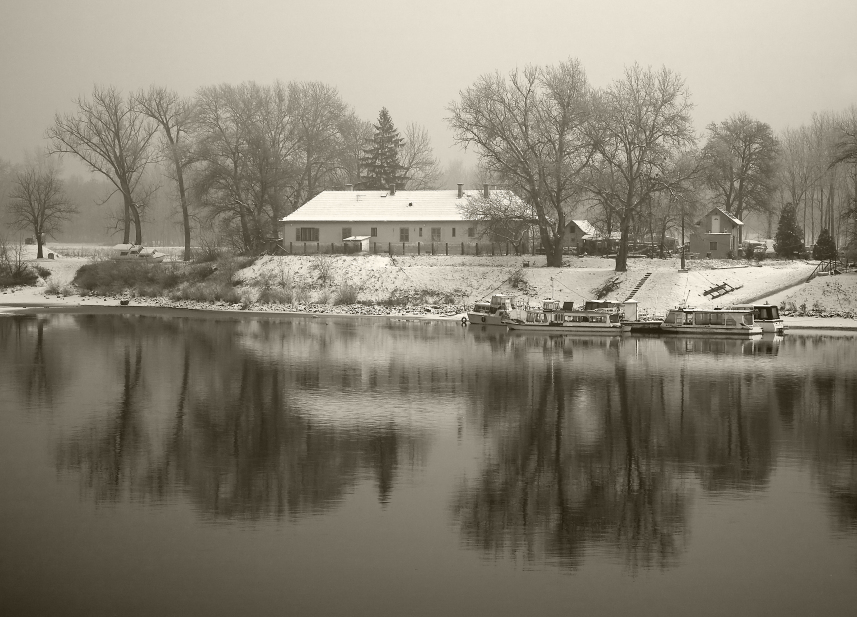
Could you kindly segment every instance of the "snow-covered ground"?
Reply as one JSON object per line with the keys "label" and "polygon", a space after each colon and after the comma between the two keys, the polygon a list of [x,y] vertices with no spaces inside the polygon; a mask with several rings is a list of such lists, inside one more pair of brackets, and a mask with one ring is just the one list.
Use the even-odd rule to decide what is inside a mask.
{"label": "snow-covered ground", "polygon": [[[382,303],[394,296],[407,296],[424,303],[466,305],[497,292],[511,293],[535,303],[546,298],[580,301],[595,297],[600,288],[611,287],[605,298],[625,300],[644,277],[649,275],[634,296],[642,313],[663,314],[668,308],[681,304],[704,307],[755,301],[765,301],[806,313],[833,315],[818,325],[857,325],[857,273],[817,277],[807,284],[806,280],[816,267],[816,262],[767,260],[757,264],[735,261],[699,260],[687,261],[688,271],[681,272],[679,259],[629,259],[627,272],[615,273],[613,259],[593,257],[567,258],[562,268],[546,268],[544,256],[510,257],[342,255],[317,257],[309,256],[264,257],[235,275],[252,295],[262,284],[305,288],[313,302],[333,296],[344,283],[356,286],[361,303]],[[116,303],[116,299],[46,296],[44,281],[41,287],[17,289],[0,294],[0,305],[45,304],[71,305]],[[35,247],[25,247],[33,253],[26,256],[52,272],[48,280],[59,286],[68,286],[78,268],[91,260],[83,251],[54,249],[55,259],[35,260]],[[727,284],[733,290],[713,300],[706,291],[718,285]],[[341,312],[347,308],[330,306],[330,312]],[[140,299],[139,303],[164,305],[154,301]],[[268,310],[272,307],[251,307]]]}

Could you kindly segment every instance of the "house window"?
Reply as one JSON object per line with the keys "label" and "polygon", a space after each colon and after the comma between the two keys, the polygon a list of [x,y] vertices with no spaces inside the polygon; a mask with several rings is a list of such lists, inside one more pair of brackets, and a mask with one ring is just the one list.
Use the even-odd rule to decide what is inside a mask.
{"label": "house window", "polygon": [[409,240],[409,228],[405,227],[401,227],[399,230],[399,241],[402,242],[408,242]]}
{"label": "house window", "polygon": [[423,237],[423,228],[419,228],[418,231],[418,235],[419,237]]}
{"label": "house window", "polygon": [[296,240],[300,242],[319,242],[319,228],[296,228]]}
{"label": "house window", "polygon": [[342,230],[342,239],[344,239],[352,236],[352,228],[350,227],[343,227]]}
{"label": "house window", "polygon": [[470,227],[467,229],[468,237],[473,238],[475,237],[475,227]]}
{"label": "house window", "polygon": [[371,227],[370,230],[370,236],[373,237],[377,237],[378,233],[377,231],[377,227]]}
{"label": "house window", "polygon": [[431,227],[431,241],[434,242],[440,242],[441,240],[441,228],[437,227],[433,227],[432,229]]}
{"label": "house window", "polygon": [[716,251],[717,249],[717,242],[710,242],[710,251]]}
{"label": "house window", "polygon": [[451,234],[453,238],[456,237],[456,229],[454,226],[451,231],[453,232]]}

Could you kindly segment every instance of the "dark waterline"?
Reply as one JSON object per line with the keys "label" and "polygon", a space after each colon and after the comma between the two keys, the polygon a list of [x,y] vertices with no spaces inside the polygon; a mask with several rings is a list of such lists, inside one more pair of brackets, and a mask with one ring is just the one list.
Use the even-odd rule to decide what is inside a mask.
{"label": "dark waterline", "polygon": [[852,615],[857,602],[857,336],[800,335],[754,341],[671,338],[520,336],[443,322],[329,319],[250,319],[83,313],[0,317],[0,615],[508,615],[534,614],[734,615]]}

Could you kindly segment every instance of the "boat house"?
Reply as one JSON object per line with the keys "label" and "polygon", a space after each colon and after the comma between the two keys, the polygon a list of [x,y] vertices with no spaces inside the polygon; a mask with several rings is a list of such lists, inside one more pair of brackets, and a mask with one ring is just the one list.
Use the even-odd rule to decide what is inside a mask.
{"label": "boat house", "polygon": [[691,234],[689,242],[690,252],[701,257],[720,259],[737,258],[737,250],[742,244],[742,232],[744,224],[741,220],[719,208],[714,208],[696,223],[696,229]]}

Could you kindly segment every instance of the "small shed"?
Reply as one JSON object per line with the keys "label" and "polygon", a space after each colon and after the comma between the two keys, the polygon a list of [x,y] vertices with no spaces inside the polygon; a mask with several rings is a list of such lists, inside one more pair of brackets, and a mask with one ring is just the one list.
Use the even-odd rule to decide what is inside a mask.
{"label": "small shed", "polygon": [[346,248],[347,252],[368,252],[371,236],[350,236],[342,240]]}

